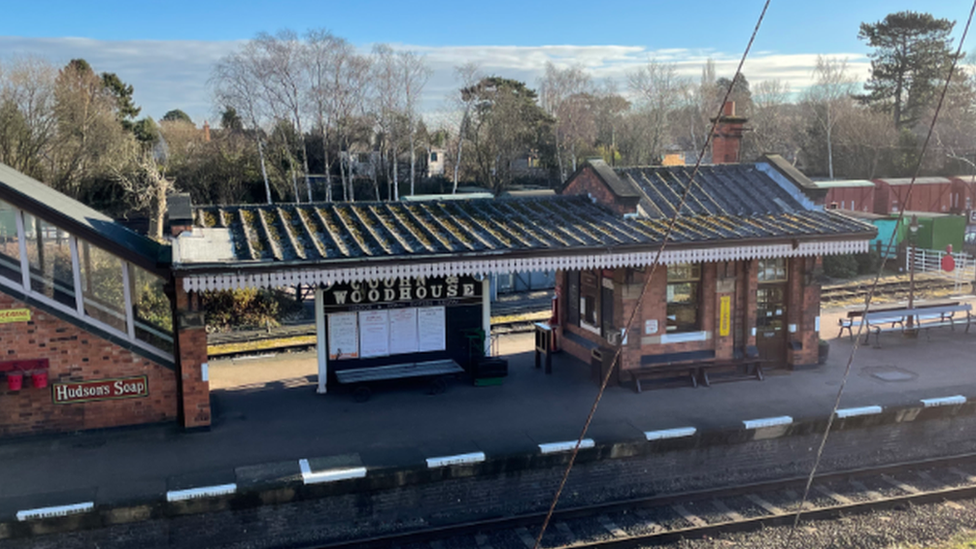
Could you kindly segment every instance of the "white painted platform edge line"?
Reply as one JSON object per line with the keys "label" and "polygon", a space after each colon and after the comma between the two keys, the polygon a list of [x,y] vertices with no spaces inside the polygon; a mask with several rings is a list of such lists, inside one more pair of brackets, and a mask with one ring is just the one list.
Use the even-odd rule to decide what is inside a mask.
{"label": "white painted platform edge line", "polygon": [[170,491],[167,492],[167,501],[172,502],[193,499],[231,494],[235,493],[237,489],[236,483],[229,483],[231,484],[218,485],[194,488],[182,490]]}
{"label": "white painted platform edge line", "polygon": [[675,428],[644,432],[647,441],[686,437],[694,435],[698,430],[694,427],[684,427],[682,428]]}
{"label": "white painted platform edge line", "polygon": [[336,468],[312,472],[309,463],[307,459],[300,459],[299,463],[304,484],[314,484],[366,477],[367,469],[363,466],[358,467]]}
{"label": "white painted platform edge line", "polygon": [[845,418],[857,416],[881,414],[883,410],[881,406],[873,405],[872,406],[856,407],[853,408],[837,409],[837,418]]}
{"label": "white painted platform edge line", "polygon": [[963,404],[967,402],[966,396],[958,395],[953,396],[928,399],[921,399],[921,401],[925,407],[931,407],[948,405]]}
{"label": "white painted platform edge line", "polygon": [[[541,453],[545,454],[572,451],[576,446],[577,441],[569,441],[538,444]],[[580,443],[580,449],[592,448],[596,445],[593,440],[585,437]]]}
{"label": "white painted platform edge line", "polygon": [[788,416],[778,416],[776,417],[763,418],[743,421],[744,427],[747,429],[755,429],[759,428],[791,424],[793,421],[792,417]]}
{"label": "white painted platform edge line", "polygon": [[485,454],[482,452],[475,452],[473,453],[463,454],[430,458],[425,459],[429,468],[433,468],[464,464],[471,464],[485,461]]}
{"label": "white painted platform edge line", "polygon": [[56,517],[82,513],[94,510],[94,502],[83,502],[80,503],[31,509],[18,511],[16,515],[17,520],[22,522],[27,520]]}

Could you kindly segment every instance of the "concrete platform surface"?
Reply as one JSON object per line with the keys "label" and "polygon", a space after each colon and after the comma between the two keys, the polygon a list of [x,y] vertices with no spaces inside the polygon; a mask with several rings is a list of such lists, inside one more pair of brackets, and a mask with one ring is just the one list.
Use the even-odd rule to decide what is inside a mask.
{"label": "concrete platform surface", "polygon": [[[433,458],[482,453],[489,456],[538,451],[538,445],[575,440],[597,392],[587,365],[564,355],[555,355],[552,376],[533,368],[532,333],[503,337],[498,348],[510,358],[510,375],[501,386],[477,387],[458,381],[442,395],[430,396],[422,384],[377,391],[368,403],[355,403],[350,394],[333,389],[328,395],[315,394],[315,359],[310,353],[210,363],[215,422],[209,432],[185,434],[170,426],[154,426],[0,442],[0,469],[7,471],[0,482],[0,520],[8,520],[24,509],[88,502],[111,505],[165,497],[168,491],[255,481],[253,467],[264,464],[277,475],[314,474],[340,462],[344,470],[420,465]],[[644,432],[676,428],[719,429],[741,425],[743,421],[781,416],[800,418],[828,417],[852,347],[847,338],[837,339],[836,323],[843,310],[822,316],[822,334],[832,342],[828,364],[810,371],[769,371],[766,380],[648,390],[639,395],[629,387],[608,387],[587,437],[599,443],[644,439]],[[914,405],[920,400],[960,395],[976,399],[976,325],[967,333],[942,328],[913,339],[885,333],[878,348],[863,345],[854,361],[841,408]]]}

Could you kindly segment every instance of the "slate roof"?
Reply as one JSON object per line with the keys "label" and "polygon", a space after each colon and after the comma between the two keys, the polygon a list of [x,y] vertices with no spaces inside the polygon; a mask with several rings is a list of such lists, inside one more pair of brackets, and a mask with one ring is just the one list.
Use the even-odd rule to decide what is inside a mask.
{"label": "slate roof", "polygon": [[[327,264],[367,258],[384,259],[478,256],[486,258],[554,252],[571,253],[646,250],[662,241],[669,219],[662,218],[622,217],[584,196],[551,196],[443,201],[323,203],[200,207],[195,210],[195,226],[230,230],[235,266],[264,265],[287,262]],[[680,245],[751,244],[797,238],[802,240],[847,237],[866,238],[873,227],[836,213],[820,211],[775,211],[744,216],[722,214],[706,216],[680,217],[670,241]],[[223,263],[217,260],[181,265],[186,268]]]}
{"label": "slate roof", "polygon": [[171,252],[170,246],[164,245],[130,230],[102,213],[49,187],[43,183],[0,163],[0,199],[7,202],[55,225],[93,244],[146,269],[165,277],[169,276],[168,266]]}
{"label": "slate roof", "polygon": [[[681,215],[757,216],[806,212],[808,209],[753,164],[702,165],[695,178],[695,184],[680,211]],[[640,205],[645,214],[652,218],[669,218],[673,216],[690,180],[693,168],[689,166],[671,167],[651,166],[653,167],[616,168],[618,177],[635,185],[642,193]]]}

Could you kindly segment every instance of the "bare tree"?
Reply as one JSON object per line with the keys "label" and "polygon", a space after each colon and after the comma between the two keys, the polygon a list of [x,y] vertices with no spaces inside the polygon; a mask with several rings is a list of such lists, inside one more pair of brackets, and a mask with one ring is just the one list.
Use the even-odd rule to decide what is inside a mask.
{"label": "bare tree", "polygon": [[44,157],[49,146],[56,136],[55,99],[55,81],[57,74],[56,68],[42,59],[30,57],[19,57],[13,59],[8,67],[0,66],[0,161],[24,173],[40,179],[44,178]]}
{"label": "bare tree", "polygon": [[749,120],[752,131],[748,132],[743,141],[743,157],[757,156],[764,153],[777,153],[790,160],[795,159],[797,150],[793,136],[793,128],[797,126],[796,107],[789,103],[790,87],[778,79],[761,81],[754,86],[752,95],[753,103],[752,113]]}
{"label": "bare tree", "polygon": [[410,195],[415,194],[416,136],[418,123],[417,118],[417,105],[424,88],[432,72],[424,57],[420,56],[413,52],[402,51],[396,53],[397,63],[400,74],[403,97],[403,107],[408,126],[410,155]]}
{"label": "bare tree", "polygon": [[238,52],[230,54],[216,63],[210,82],[214,90],[215,100],[224,108],[231,107],[239,114],[249,134],[257,144],[261,170],[268,205],[272,203],[272,197],[265,157],[265,135],[262,122],[265,120],[266,110],[259,73],[261,64],[258,49],[250,42]]}
{"label": "bare tree", "polygon": [[[296,34],[289,30],[282,30],[273,36],[266,33],[259,34],[252,42],[261,54],[258,73],[259,79],[272,111],[278,118],[290,120],[296,127],[304,166],[304,176],[308,200],[312,202],[312,191],[309,179],[308,156],[303,127],[303,120],[306,115],[307,105],[306,101],[308,84],[305,63],[304,47]],[[300,201],[296,188],[296,201]]]}
{"label": "bare tree", "polygon": [[576,171],[577,155],[577,147],[581,145],[591,145],[596,137],[596,124],[593,105],[594,91],[590,76],[580,64],[562,69],[547,61],[544,74],[540,82],[540,100],[542,108],[555,120],[553,126],[553,136],[555,141],[557,162],[561,180],[565,180],[568,176],[563,156],[568,153],[571,161],[571,171]]}
{"label": "bare tree", "polygon": [[482,78],[477,64],[470,62],[455,68],[455,78],[460,84],[459,88],[455,91],[453,96],[454,110],[463,112],[456,129],[456,155],[453,170],[453,178],[452,195],[457,193],[464,141],[470,119],[470,113],[473,102],[470,97],[466,100],[463,90],[471,88]]}
{"label": "bare tree", "polygon": [[161,242],[167,203],[167,196],[175,190],[173,182],[164,175],[150,150],[139,151],[137,147],[130,147],[126,152],[125,165],[113,168],[114,178],[123,190],[130,208],[139,211],[148,211],[150,224],[148,236]]}
{"label": "bare tree", "polygon": [[676,66],[669,64],[662,64],[650,59],[647,64],[628,75],[629,87],[636,97],[638,113],[643,119],[643,131],[646,141],[647,152],[651,158],[658,158],[669,143],[672,130],[672,119],[687,94],[689,83],[677,74]]}
{"label": "bare tree", "polygon": [[818,55],[815,68],[813,72],[816,83],[807,90],[804,97],[804,101],[812,117],[825,132],[829,178],[834,179],[833,142],[833,132],[838,119],[837,113],[844,102],[850,102],[855,85],[855,80],[847,75],[847,59],[841,60]]}

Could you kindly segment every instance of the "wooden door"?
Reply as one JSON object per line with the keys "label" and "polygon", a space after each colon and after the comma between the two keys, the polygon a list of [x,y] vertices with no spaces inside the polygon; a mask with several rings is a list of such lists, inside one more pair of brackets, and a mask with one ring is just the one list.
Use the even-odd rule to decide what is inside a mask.
{"label": "wooden door", "polygon": [[785,366],[786,362],[787,336],[787,284],[783,283],[759,284],[757,294],[757,346],[760,358],[770,361],[768,367],[776,368]]}

